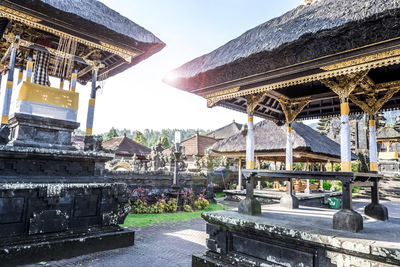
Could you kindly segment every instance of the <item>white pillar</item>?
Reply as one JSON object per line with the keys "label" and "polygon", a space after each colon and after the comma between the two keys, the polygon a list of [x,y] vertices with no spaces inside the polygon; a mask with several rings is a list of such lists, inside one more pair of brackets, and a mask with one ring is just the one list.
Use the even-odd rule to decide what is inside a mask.
{"label": "white pillar", "polygon": [[255,141],[254,132],[253,115],[251,112],[248,116],[248,126],[246,138],[246,169],[254,169],[255,165],[254,158],[254,151]]}
{"label": "white pillar", "polygon": [[376,132],[376,123],[375,118],[374,116],[370,116],[369,123],[369,146],[370,166],[370,171],[378,171],[378,158],[377,151]]}
{"label": "white pillar", "polygon": [[[320,192],[324,192],[325,191],[323,185],[323,180],[320,180],[320,184],[319,189]],[[320,172],[323,172],[323,164],[321,161],[320,166]]]}
{"label": "white pillar", "polygon": [[[259,190],[263,189],[262,188],[261,181],[257,181],[257,187],[255,187]],[[261,170],[261,164],[259,159],[257,157],[257,166],[258,170]]]}
{"label": "white pillar", "polygon": [[292,132],[291,123],[288,123],[287,130],[287,134],[286,153],[286,170],[293,170],[293,156],[292,137]]}
{"label": "white pillar", "polygon": [[239,190],[243,189],[242,188],[242,162],[241,158],[239,158],[238,169],[238,184],[236,189]]}
{"label": "white pillar", "polygon": [[344,172],[351,172],[351,138],[349,120],[349,112],[350,112],[348,99],[346,98],[345,98],[341,100],[341,106],[340,104],[341,112],[341,128],[340,132],[341,140],[340,147],[341,145],[341,171]]}

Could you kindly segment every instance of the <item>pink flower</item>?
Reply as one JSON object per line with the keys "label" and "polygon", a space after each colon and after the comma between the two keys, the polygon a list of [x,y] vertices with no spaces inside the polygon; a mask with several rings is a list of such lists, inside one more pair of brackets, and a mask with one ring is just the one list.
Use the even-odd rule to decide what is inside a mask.
{"label": "pink flower", "polygon": [[188,191],[188,193],[189,195],[193,193],[193,191],[191,187]]}
{"label": "pink flower", "polygon": [[199,198],[204,199],[205,198],[203,194],[199,194]]}

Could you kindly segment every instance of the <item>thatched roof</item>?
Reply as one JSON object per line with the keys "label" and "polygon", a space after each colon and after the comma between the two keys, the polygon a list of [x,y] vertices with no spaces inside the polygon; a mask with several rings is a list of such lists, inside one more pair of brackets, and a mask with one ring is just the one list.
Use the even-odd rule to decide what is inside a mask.
{"label": "thatched roof", "polygon": [[135,154],[139,157],[143,157],[151,153],[151,149],[136,142],[129,138],[125,136],[121,136],[119,137],[115,137],[103,142],[102,144],[103,148],[105,151],[114,153],[117,156],[127,157],[131,157]]}
{"label": "thatched roof", "polygon": [[377,132],[377,139],[399,139],[400,141],[400,132],[391,127],[382,127],[384,128],[380,128]]}
{"label": "thatched roof", "polygon": [[[112,76],[136,64],[161,50],[166,45],[163,42],[149,31],[96,0],[2,0],[0,4],[19,12],[38,19],[37,23],[39,24],[85,40],[99,44],[103,42],[109,45],[132,52],[137,56],[132,59],[131,63],[126,62],[120,58],[109,58],[107,62],[102,62],[106,65],[112,65],[113,69],[109,72],[108,77]],[[4,25],[8,20],[4,18],[0,18],[0,35],[4,30]],[[83,80],[89,80],[90,75],[85,79]]]}
{"label": "thatched roof", "polygon": [[82,18],[105,27],[113,31],[127,36],[137,41],[145,43],[163,44],[163,42],[150,32],[117,12],[111,9],[101,2],[96,0],[39,0],[42,2],[64,12],[74,14]]}
{"label": "thatched roof", "polygon": [[270,20],[248,31],[213,51],[197,58],[172,71],[167,77],[175,77],[175,79],[165,79],[166,82],[178,88],[189,91],[214,85],[248,76],[257,74],[283,67],[360,47],[398,36],[399,32],[396,22],[393,26],[383,18],[393,17],[393,22],[397,21],[400,13],[400,2],[396,0],[360,0],[356,1],[342,0],[322,0],[309,5],[302,5],[276,18]]}
{"label": "thatched roof", "polygon": [[207,134],[207,136],[212,137],[219,140],[225,139],[231,136],[240,132],[243,126],[243,124],[236,123],[234,120],[233,122],[225,126],[218,129]]}
{"label": "thatched roof", "polygon": [[[206,149],[210,147],[215,144],[218,140],[214,138],[207,136],[197,134],[183,141],[182,141],[180,145],[185,148],[185,154],[187,157],[198,156],[196,157],[201,157],[205,156],[206,152]],[[170,151],[169,147],[163,151],[163,154],[168,155],[169,155]]]}
{"label": "thatched roof", "polygon": [[[309,154],[328,156],[329,157],[339,159],[341,154],[340,145],[324,135],[319,133],[303,123],[293,122],[292,126],[293,146],[294,155],[296,156],[296,152],[305,152]],[[255,140],[255,150],[256,154],[266,154],[276,152],[285,152],[286,148],[286,131],[287,127],[285,125],[281,126],[276,125],[273,121],[265,120],[256,124],[254,128]],[[217,143],[211,148],[213,152],[223,154],[246,154],[246,136],[241,133],[239,133]],[[354,154],[352,159],[356,160],[357,158]],[[294,159],[296,162],[296,157]]]}

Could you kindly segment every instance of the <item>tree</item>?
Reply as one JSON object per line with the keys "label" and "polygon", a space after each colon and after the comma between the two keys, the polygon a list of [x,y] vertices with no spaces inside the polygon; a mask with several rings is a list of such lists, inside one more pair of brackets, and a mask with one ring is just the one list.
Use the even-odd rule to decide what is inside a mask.
{"label": "tree", "polygon": [[139,131],[136,131],[133,138],[134,141],[145,146],[147,145],[147,141],[145,136],[144,135],[144,134]]}
{"label": "tree", "polygon": [[169,147],[170,146],[168,137],[164,135],[163,136],[162,135],[160,139],[161,143],[161,144],[164,149]]}
{"label": "tree", "polygon": [[107,134],[105,139],[108,140],[110,139],[118,136],[117,130],[113,127],[112,127]]}

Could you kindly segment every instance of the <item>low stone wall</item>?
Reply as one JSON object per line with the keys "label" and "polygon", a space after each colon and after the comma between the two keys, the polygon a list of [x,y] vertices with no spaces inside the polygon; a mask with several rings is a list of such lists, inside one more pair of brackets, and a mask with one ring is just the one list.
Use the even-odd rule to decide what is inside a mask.
{"label": "low stone wall", "polygon": [[[139,187],[141,187],[146,190],[146,194],[151,198],[156,198],[162,194],[166,194],[171,187],[173,180],[173,172],[163,171],[106,171],[104,174],[106,178],[114,182],[122,182],[127,184],[129,189],[133,190]],[[207,186],[207,177],[199,173],[189,173],[185,172],[179,174],[179,182],[185,190],[192,188],[197,195],[201,190]]]}

